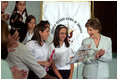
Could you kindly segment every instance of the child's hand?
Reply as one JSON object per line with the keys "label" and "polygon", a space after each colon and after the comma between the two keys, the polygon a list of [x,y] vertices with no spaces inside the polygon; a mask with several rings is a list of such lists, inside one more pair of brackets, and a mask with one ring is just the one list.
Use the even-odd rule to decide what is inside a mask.
{"label": "child's hand", "polygon": [[6,13],[4,16],[4,19],[7,20],[8,20],[10,15],[8,14],[10,13]]}
{"label": "child's hand", "polygon": [[50,63],[46,61],[45,61],[43,65],[47,67],[50,67],[51,63]]}
{"label": "child's hand", "polygon": [[50,62],[50,64],[54,63],[54,59],[51,59]]}
{"label": "child's hand", "polygon": [[8,20],[10,15],[8,14],[10,13],[5,13],[7,14],[1,14],[1,19],[5,21]]}

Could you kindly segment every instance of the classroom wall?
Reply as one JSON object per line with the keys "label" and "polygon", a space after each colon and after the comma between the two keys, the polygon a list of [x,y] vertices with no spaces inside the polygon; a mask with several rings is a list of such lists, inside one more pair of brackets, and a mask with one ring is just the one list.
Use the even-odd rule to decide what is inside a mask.
{"label": "classroom wall", "polygon": [[[28,15],[32,15],[31,14],[35,16],[36,20],[36,23],[39,23],[40,9],[40,1],[26,1],[26,7],[28,14]],[[8,1],[8,6],[6,12],[10,13],[10,15],[11,15],[14,9],[15,5],[15,2],[17,1]]]}

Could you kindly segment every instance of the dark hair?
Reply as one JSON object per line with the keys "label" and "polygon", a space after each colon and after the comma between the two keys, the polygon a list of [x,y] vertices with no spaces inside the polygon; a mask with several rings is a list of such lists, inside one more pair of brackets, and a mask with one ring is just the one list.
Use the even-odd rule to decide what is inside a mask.
{"label": "dark hair", "polygon": [[8,42],[8,38],[9,32],[7,23],[3,21],[1,21],[1,57],[2,59],[6,59],[6,58],[8,54],[7,48]]}
{"label": "dark hair", "polygon": [[53,42],[55,47],[60,47],[59,40],[59,35],[60,29],[65,28],[67,32],[66,33],[66,37],[64,41],[66,45],[66,47],[69,47],[69,43],[67,39],[68,35],[68,30],[65,25],[60,24],[60,25],[57,26],[55,30]]}
{"label": "dark hair", "polygon": [[41,35],[40,37],[39,31],[43,31],[42,32],[47,28],[49,28],[48,24],[49,25],[50,25],[48,21],[41,21],[36,27],[34,30],[34,32],[33,36],[31,40],[36,40],[39,45],[42,46],[41,43],[42,39],[41,41]]}
{"label": "dark hair", "polygon": [[15,21],[19,21],[20,17],[21,18],[23,19],[22,15],[18,13],[13,13],[10,18],[10,25],[12,25],[13,21],[12,23],[12,19],[15,23]]}
{"label": "dark hair", "polygon": [[3,47],[7,45],[8,43],[8,33],[9,35],[8,27],[7,23],[3,21],[1,21],[1,41],[2,45],[1,43],[2,47]]}
{"label": "dark hair", "polygon": [[98,18],[92,18],[94,19],[89,19],[85,25],[87,28],[89,26],[94,29],[99,31],[100,34],[102,27],[101,23]]}
{"label": "dark hair", "polygon": [[[26,36],[27,32],[27,28],[24,22],[18,21],[16,21],[16,23],[15,21],[11,27],[11,30],[14,29],[16,29],[19,33],[19,37],[20,37],[19,41],[22,42],[23,42],[23,41]],[[9,32],[13,34],[15,34],[11,31]]]}
{"label": "dark hair", "polygon": [[36,18],[32,15],[28,15],[30,16],[27,16],[25,23],[28,28],[28,23],[33,19],[35,19],[36,22]]}
{"label": "dark hair", "polygon": [[[18,9],[17,9],[16,5],[19,4],[17,3],[21,1],[16,1],[15,7],[12,13],[16,13]],[[25,8],[22,14],[25,12],[26,13],[25,15],[27,18],[28,14],[26,8]],[[26,5],[26,0],[25,3]]]}

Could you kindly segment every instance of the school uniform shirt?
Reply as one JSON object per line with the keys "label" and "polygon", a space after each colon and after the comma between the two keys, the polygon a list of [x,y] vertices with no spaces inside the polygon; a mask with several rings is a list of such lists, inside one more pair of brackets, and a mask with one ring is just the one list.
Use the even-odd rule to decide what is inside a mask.
{"label": "school uniform shirt", "polygon": [[31,41],[32,35],[33,37],[34,32],[31,34],[28,30],[25,38],[23,42],[23,44],[27,45],[26,44],[30,39]]}
{"label": "school uniform shirt", "polygon": [[70,70],[70,64],[66,65],[67,62],[70,61],[70,57],[72,57],[74,55],[70,47],[66,47],[65,43],[64,41],[63,45],[57,48],[56,49],[53,43],[50,45],[49,51],[50,49],[49,54],[51,55],[53,50],[55,49],[55,52],[53,56],[54,62],[56,66],[57,69],[60,70]]}
{"label": "school uniform shirt", "polygon": [[[48,57],[49,49],[46,43],[44,42],[43,46],[41,46],[36,42],[38,41],[32,40],[30,41],[26,44],[26,45],[30,51],[31,51],[34,56],[37,62],[38,61],[48,61]],[[43,67],[46,71],[46,67],[43,66]]]}
{"label": "school uniform shirt", "polygon": [[37,62],[34,58],[34,57],[31,52],[31,51],[28,50],[27,46],[19,42],[18,43],[18,47],[16,47],[14,52],[12,52],[8,53],[8,55],[7,59],[6,59],[11,68],[15,65],[19,68],[17,69],[21,69],[19,70],[23,69],[29,73],[29,69],[30,69],[40,78],[44,78],[42,77],[46,76],[47,73],[46,72],[43,67],[39,64]]}
{"label": "school uniform shirt", "polygon": [[[24,24],[26,19],[25,13],[26,15],[25,11],[22,15],[23,19]],[[19,13],[19,11],[16,12]]]}
{"label": "school uniform shirt", "polygon": [[[82,73],[83,77],[91,79],[92,78],[97,79],[101,79],[108,78],[109,76],[109,68],[107,62],[111,60],[112,60],[112,44],[111,46],[112,42],[111,44],[111,39],[108,37],[101,35],[100,41],[98,47],[96,47],[93,39],[91,38],[90,37],[83,40],[82,45],[87,45],[91,44],[90,48],[92,49],[89,51],[88,51],[87,55],[83,61],[84,65],[83,70],[83,75]],[[99,51],[101,49],[105,50],[105,54],[98,59],[97,60],[95,59],[96,51]]]}

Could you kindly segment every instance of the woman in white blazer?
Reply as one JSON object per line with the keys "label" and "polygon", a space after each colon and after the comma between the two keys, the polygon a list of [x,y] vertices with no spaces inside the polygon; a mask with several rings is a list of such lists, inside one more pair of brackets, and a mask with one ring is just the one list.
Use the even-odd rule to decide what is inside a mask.
{"label": "woman in white blazer", "polygon": [[89,19],[86,24],[85,26],[86,26],[88,34],[91,36],[83,40],[82,44],[83,46],[86,45],[90,45],[90,49],[92,49],[87,52],[87,56],[85,57],[83,61],[84,65],[83,69],[83,73],[82,75],[84,79],[102,79],[109,78],[109,69],[108,64],[107,62],[111,60],[112,60],[112,46],[111,39],[108,37],[104,36],[101,34],[100,33],[102,27],[100,22],[98,18],[93,18],[95,19]]}

